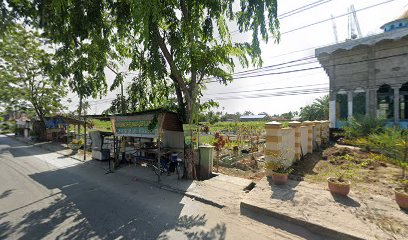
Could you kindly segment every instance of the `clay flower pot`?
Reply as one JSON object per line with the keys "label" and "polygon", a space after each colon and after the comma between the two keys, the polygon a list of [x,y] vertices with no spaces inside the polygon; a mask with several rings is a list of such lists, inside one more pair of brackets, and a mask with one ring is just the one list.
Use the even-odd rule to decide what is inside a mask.
{"label": "clay flower pot", "polygon": [[282,173],[272,172],[272,179],[275,184],[280,185],[286,184],[288,180],[288,173]]}
{"label": "clay flower pot", "polygon": [[339,181],[337,178],[331,178],[331,177],[327,179],[328,185],[330,192],[338,194],[343,196],[347,196],[350,191],[350,186],[351,182],[348,180]]}
{"label": "clay flower pot", "polygon": [[405,189],[401,188],[394,188],[395,196],[396,201],[400,208],[407,209],[408,209],[408,193],[403,190]]}

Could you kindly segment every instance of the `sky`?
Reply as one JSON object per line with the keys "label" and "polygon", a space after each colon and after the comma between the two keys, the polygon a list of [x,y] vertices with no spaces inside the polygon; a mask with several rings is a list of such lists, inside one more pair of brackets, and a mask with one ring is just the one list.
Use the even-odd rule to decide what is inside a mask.
{"label": "sky", "polygon": [[[340,16],[346,14],[350,5],[354,5],[363,37],[383,32],[380,28],[384,23],[391,21],[400,16],[408,7],[408,2],[404,0],[327,0],[325,3],[296,14],[280,19],[280,26],[281,38],[279,43],[270,42],[261,44],[263,67],[287,62],[313,56],[315,47],[334,44],[335,38],[333,28],[333,21],[327,21],[308,27],[303,27],[323,20],[330,19],[333,14],[339,42],[345,41],[348,36],[348,16]],[[226,86],[215,83],[209,83],[201,102],[212,99],[218,102],[220,106],[217,110],[230,113],[250,111],[256,114],[263,112],[273,115],[293,111],[297,111],[302,107],[313,102],[313,100],[328,93],[305,94],[305,89],[315,89],[328,90],[329,79],[323,69],[275,74],[279,72],[285,72],[297,69],[310,68],[321,66],[317,63],[306,64],[299,62],[291,64],[303,64],[298,66],[288,67],[279,66],[277,70],[260,72],[255,75],[265,75],[257,77],[235,79],[232,83]],[[103,99],[88,99],[91,108],[88,112],[92,114],[99,114],[110,106],[110,99],[121,93],[119,89],[108,93]],[[278,16],[306,5],[314,3],[318,0],[278,0]],[[237,42],[245,40],[250,41],[250,33],[242,34],[232,32],[238,28],[232,22],[229,27],[232,34],[232,41]],[[78,98],[71,92],[68,96],[73,101],[66,104],[71,111],[75,109]],[[107,77],[108,84],[111,84],[115,76],[111,71],[105,70]],[[237,65],[234,72],[239,72],[254,68],[243,69]],[[281,92],[293,93],[297,91],[303,94],[289,95]],[[363,9],[384,2],[388,2],[375,7]],[[126,70],[126,66],[122,66],[122,70]],[[276,96],[280,91],[280,96]]]}

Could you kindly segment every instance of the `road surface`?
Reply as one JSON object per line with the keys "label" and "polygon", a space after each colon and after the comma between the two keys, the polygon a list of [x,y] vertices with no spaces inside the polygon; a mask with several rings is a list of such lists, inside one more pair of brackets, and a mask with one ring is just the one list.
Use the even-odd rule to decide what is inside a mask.
{"label": "road surface", "polygon": [[122,177],[118,174],[104,174],[104,170],[100,164],[90,162],[80,163],[70,158],[66,158],[34,146],[24,144],[4,135],[0,135],[0,239],[188,239],[302,239],[299,236],[261,223],[240,215],[235,207],[220,209],[194,200],[179,194],[160,189],[147,183],[133,181]]}

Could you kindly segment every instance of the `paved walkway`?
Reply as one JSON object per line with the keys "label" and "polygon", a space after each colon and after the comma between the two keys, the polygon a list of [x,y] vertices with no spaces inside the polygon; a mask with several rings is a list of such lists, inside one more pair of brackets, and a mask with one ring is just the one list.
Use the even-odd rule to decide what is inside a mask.
{"label": "paved walkway", "polygon": [[[221,208],[227,206],[239,206],[239,203],[246,193],[245,189],[253,182],[251,180],[219,174],[209,180],[201,181],[179,180],[176,175],[167,176],[165,174],[161,176],[161,180],[159,183],[157,176],[150,168],[140,166],[134,164],[130,165],[122,164],[119,169],[115,170],[113,174],[120,174],[127,177],[133,181],[138,181],[147,182],[163,189],[183,194],[202,202]],[[25,138],[8,135],[10,137],[19,141],[39,147],[63,156],[68,156],[75,160],[83,161],[83,152],[76,154],[72,154],[72,150],[66,148],[63,144],[51,142],[34,143]],[[100,167],[104,171],[108,171],[108,162],[90,161],[91,159],[88,153],[87,157],[87,161],[92,164]],[[238,210],[238,207],[234,210]]]}
{"label": "paved walkway", "polygon": [[[34,146],[28,145],[0,135],[0,239],[160,239],[164,240],[203,239],[262,239],[303,239],[301,237],[255,221],[239,214],[230,214],[228,206],[221,209],[201,202],[181,194],[162,190],[139,180],[130,178],[138,171],[125,167],[112,174],[106,174],[106,162],[89,161],[84,163]],[[128,168],[132,174],[127,175]],[[151,174],[150,170],[144,172]]]}
{"label": "paved walkway", "polygon": [[[393,198],[387,198],[379,195],[374,196],[368,201],[360,199],[351,192],[348,197],[334,196],[327,190],[321,187],[307,182],[289,181],[287,185],[279,186],[273,184],[270,178],[264,177],[256,186],[241,202],[241,211],[244,215],[247,212],[255,212],[271,216],[295,223],[332,238],[343,239],[408,239],[408,234],[403,224],[408,221],[408,214],[398,208]],[[401,222],[402,226],[392,226],[395,232],[392,234],[383,230],[368,217],[373,212],[378,218],[382,218],[386,224],[386,218],[394,218]]]}

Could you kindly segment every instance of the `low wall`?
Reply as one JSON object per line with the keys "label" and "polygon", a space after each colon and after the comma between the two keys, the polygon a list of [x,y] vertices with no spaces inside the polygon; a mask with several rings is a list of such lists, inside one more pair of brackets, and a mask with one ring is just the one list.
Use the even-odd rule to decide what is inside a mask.
{"label": "low wall", "polygon": [[302,123],[294,121],[289,123],[290,128],[282,128],[282,124],[278,122],[269,122],[265,124],[266,135],[265,156],[265,160],[268,161],[280,162],[287,167],[291,166],[296,160],[299,160],[302,155],[306,155],[307,153],[311,153],[315,150],[328,143],[329,129],[329,121],[313,121],[315,122],[306,121]]}
{"label": "low wall", "polygon": [[301,126],[300,128],[300,132],[301,136],[300,137],[301,139],[300,144],[301,142],[301,147],[302,151],[301,152],[302,154],[306,154],[308,150],[308,128],[305,126]]}
{"label": "low wall", "polygon": [[283,128],[282,131],[282,153],[283,157],[285,160],[283,164],[287,167],[291,166],[295,160],[295,129],[289,128]]}

